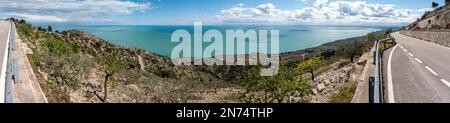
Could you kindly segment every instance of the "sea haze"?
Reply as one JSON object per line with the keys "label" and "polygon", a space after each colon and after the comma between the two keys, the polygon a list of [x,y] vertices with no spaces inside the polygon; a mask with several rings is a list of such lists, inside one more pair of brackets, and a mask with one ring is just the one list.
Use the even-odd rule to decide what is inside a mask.
{"label": "sea haze", "polygon": [[[98,37],[119,45],[127,47],[133,47],[142,48],[151,52],[166,56],[170,56],[172,50],[178,43],[171,43],[171,35],[175,30],[182,29],[189,31],[193,38],[193,26],[142,26],[110,25],[88,25],[90,26],[82,25],[60,25],[53,27],[53,30],[57,30],[62,31],[72,29],[76,29],[90,33]],[[301,25],[295,25],[259,26],[255,25],[243,26],[234,26],[226,25],[222,26],[203,26],[203,30],[204,32],[211,29],[215,29],[221,31],[225,39],[225,30],[245,30],[280,30],[279,40],[280,52],[294,51],[318,46],[325,43],[331,42],[336,40],[354,37],[363,36],[370,32],[381,31],[384,27],[374,27],[352,26],[323,26]],[[204,48],[209,44],[204,43]]]}

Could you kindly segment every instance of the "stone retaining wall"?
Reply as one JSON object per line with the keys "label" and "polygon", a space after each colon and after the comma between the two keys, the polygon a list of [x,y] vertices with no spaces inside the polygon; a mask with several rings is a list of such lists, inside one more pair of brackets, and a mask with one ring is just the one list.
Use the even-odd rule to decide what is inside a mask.
{"label": "stone retaining wall", "polygon": [[407,36],[416,38],[428,41],[441,45],[448,47],[450,47],[450,30],[437,30],[435,31],[400,31],[400,34],[402,34]]}

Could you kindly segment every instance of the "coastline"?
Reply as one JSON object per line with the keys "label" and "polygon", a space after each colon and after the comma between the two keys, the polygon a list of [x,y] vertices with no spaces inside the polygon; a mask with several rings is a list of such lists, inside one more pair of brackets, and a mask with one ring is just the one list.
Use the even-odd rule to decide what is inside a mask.
{"label": "coastline", "polygon": [[[357,41],[363,41],[367,38],[367,34],[362,36],[352,37],[349,38],[336,40],[322,44],[321,44],[317,46],[304,49],[300,49],[295,51],[284,52],[280,52],[279,57],[279,62],[278,60],[279,65],[291,67],[295,66],[297,63],[304,59],[306,59],[311,56],[315,56],[322,53],[329,51],[334,51],[338,50],[339,46],[351,43],[356,40]],[[143,48],[135,47],[121,46],[123,45],[113,43],[113,42],[106,40],[88,32],[79,30],[77,29],[73,29],[69,30],[66,31],[69,31],[73,30],[83,32],[112,44],[126,49],[130,49],[141,50],[148,54],[152,54],[153,55],[161,58],[166,59],[171,63],[177,63],[183,61],[190,60],[195,61],[195,59],[193,58],[186,58],[172,59],[168,56],[163,55],[147,50]],[[204,60],[204,66],[207,62],[210,63],[217,61],[223,61],[225,65],[226,61],[227,55],[222,55],[220,56],[209,58],[203,58]],[[245,55],[245,59],[246,61],[252,59],[258,59],[254,53],[250,54],[242,54]],[[374,32],[375,34],[379,34],[383,33],[389,28],[381,28],[380,32],[379,30]],[[242,55],[234,55],[238,57]],[[249,57],[252,56],[254,57]]]}
{"label": "coastline", "polygon": [[[341,39],[337,40],[322,44],[318,46],[289,52],[284,52],[280,54],[280,58],[282,62],[282,64],[290,64],[293,62],[297,62],[304,58],[303,57],[303,56],[306,58],[319,54],[328,50],[335,50],[341,45],[351,43],[356,40],[357,41],[362,41],[366,39],[367,38],[367,35],[362,36],[354,37],[343,39]],[[380,34],[387,30],[383,28],[382,30],[374,32],[376,34]]]}
{"label": "coastline", "polygon": [[[91,34],[115,44],[130,48],[140,48],[150,52],[170,57],[172,48],[176,47],[176,43],[171,43],[170,40],[171,34],[176,30],[183,29],[192,31],[191,26],[185,27],[172,26],[164,27],[148,25],[130,26],[102,26],[89,26],[85,27],[69,26],[60,26],[56,25],[51,27],[55,30],[64,31],[75,29]],[[381,26],[375,27],[371,27],[357,26],[361,28],[350,27],[352,28],[329,26],[331,27],[316,25],[302,25],[282,26],[278,26],[253,27],[241,27],[233,26],[213,27],[209,27],[204,30],[206,30],[210,28],[217,29],[224,33],[225,29],[240,29],[244,30],[253,29],[275,29],[280,30],[280,53],[293,52],[300,50],[317,47],[323,44],[348,38],[363,36],[370,32],[379,31],[390,27]],[[124,32],[115,32],[118,30],[129,30]],[[204,44],[205,47],[208,44]]]}
{"label": "coastline", "polygon": [[[364,39],[368,36],[365,35],[364,36],[350,37],[351,38],[340,39],[332,41],[322,44],[315,46],[309,48],[296,50],[294,51],[280,52],[280,59],[282,64],[289,64],[293,62],[297,62],[301,60],[304,56],[306,58],[313,55],[316,55],[328,50],[335,50],[337,49],[339,45],[350,43],[356,40],[360,41]],[[74,30],[86,33],[96,37],[97,38],[104,40],[108,42],[124,48],[136,49],[140,49],[152,54],[157,55],[161,57],[169,58],[170,60],[170,56],[168,56],[156,53],[142,48],[130,46],[123,46],[119,44],[112,43],[112,42],[99,37],[86,31],[84,31],[77,29],[71,29],[67,30],[64,31],[67,31]],[[376,35],[384,32],[387,28],[381,28],[381,30],[379,31],[375,31]],[[250,54],[242,54],[247,56]],[[223,55],[226,56],[228,55]],[[220,57],[222,56],[217,56]]]}

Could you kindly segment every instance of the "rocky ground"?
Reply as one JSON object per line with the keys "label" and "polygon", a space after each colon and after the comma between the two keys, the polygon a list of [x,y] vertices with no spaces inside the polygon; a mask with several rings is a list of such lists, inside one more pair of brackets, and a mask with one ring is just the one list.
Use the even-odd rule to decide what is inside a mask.
{"label": "rocky ground", "polygon": [[316,81],[309,81],[316,87],[313,91],[312,99],[311,102],[318,103],[325,103],[329,102],[331,97],[339,93],[339,90],[347,84],[356,82],[355,81],[355,79],[359,72],[360,72],[361,66],[357,64],[349,64],[349,62],[344,61],[340,61],[330,66],[330,69],[324,72],[316,78]]}

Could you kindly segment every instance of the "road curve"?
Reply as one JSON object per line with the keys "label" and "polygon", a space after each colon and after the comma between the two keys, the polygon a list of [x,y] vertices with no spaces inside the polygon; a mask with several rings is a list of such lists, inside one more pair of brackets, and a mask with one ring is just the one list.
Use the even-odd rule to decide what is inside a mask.
{"label": "road curve", "polygon": [[[446,103],[450,102],[450,48],[426,41],[414,38],[408,37],[396,32],[391,35],[397,40],[397,48],[391,48],[383,53],[384,78],[392,77],[391,81],[384,81],[388,83],[391,82],[392,87],[386,87],[392,89],[387,89],[385,95],[389,97],[386,98],[396,103]],[[391,58],[389,59],[390,54],[392,54]],[[387,67],[389,63],[391,67]],[[386,71],[391,71],[390,74]]]}

